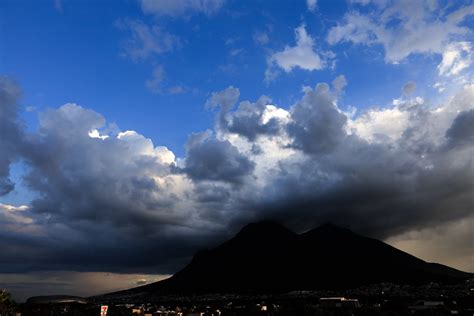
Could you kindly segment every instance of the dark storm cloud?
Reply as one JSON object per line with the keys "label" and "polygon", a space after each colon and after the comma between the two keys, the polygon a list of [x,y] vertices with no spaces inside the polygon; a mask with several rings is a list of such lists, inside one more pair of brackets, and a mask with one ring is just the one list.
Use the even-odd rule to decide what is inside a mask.
{"label": "dark storm cloud", "polygon": [[310,90],[306,92],[302,100],[297,103],[292,109],[291,114],[293,122],[288,125],[288,133],[293,139],[293,146],[307,153],[312,154],[328,153],[335,149],[345,136],[344,126],[346,122],[346,116],[338,111],[333,102],[333,98],[329,92],[329,88],[327,84],[318,84],[315,90]]}
{"label": "dark storm cloud", "polygon": [[237,108],[233,112],[233,109],[239,99],[240,93],[239,89],[232,87],[226,89],[212,94],[211,98],[206,102],[207,106],[216,107],[220,107],[217,117],[217,128],[225,132],[234,133],[245,137],[250,141],[254,141],[258,135],[275,135],[280,131],[281,127],[278,120],[274,118],[267,119],[269,121],[264,121],[265,106],[271,103],[270,97],[262,96],[256,102],[244,101],[240,102]]}
{"label": "dark storm cloud", "polygon": [[[162,214],[178,200],[172,193],[166,193],[167,182],[158,183],[155,177],[169,174],[170,164],[163,161],[169,153],[166,148],[155,149],[150,141],[142,136],[133,132],[127,132],[103,139],[91,137],[88,133],[104,126],[105,122],[104,118],[95,112],[73,104],[68,104],[57,110],[49,110],[41,114],[39,132],[31,142],[30,151],[24,156],[32,168],[25,177],[25,181],[32,189],[42,194],[32,202],[32,213],[48,215],[48,222],[90,221],[95,222],[111,222],[120,226],[125,226],[133,222],[138,229],[151,225],[180,223],[179,213]],[[134,210],[132,217],[129,210]]]}
{"label": "dark storm cloud", "polygon": [[[261,218],[274,218],[287,223],[291,226],[302,231],[328,221],[352,228],[356,231],[378,238],[386,238],[404,232],[425,227],[432,227],[469,216],[472,211],[472,166],[467,165],[459,166],[451,165],[447,156],[436,162],[428,170],[418,165],[400,152],[391,153],[389,158],[385,152],[390,148],[370,148],[364,147],[359,150],[341,153],[350,156],[352,161],[342,168],[330,161],[320,160],[318,162],[308,161],[292,166],[283,166],[276,183],[278,187],[272,189],[288,199],[275,199],[272,207],[265,203],[257,213]],[[378,160],[377,156],[385,156],[385,160]],[[293,169],[289,176],[288,169]],[[338,159],[333,156],[329,159]]]}
{"label": "dark storm cloud", "polygon": [[215,139],[209,132],[207,132],[193,134],[186,145],[187,155],[185,172],[193,179],[198,181],[202,180],[221,181],[236,184],[242,184],[246,176],[250,174],[254,167],[254,163],[249,160],[249,158],[239,152],[237,148],[228,141]]}
{"label": "dark storm cloud", "polygon": [[446,135],[453,144],[460,145],[464,144],[473,146],[474,142],[474,110],[470,109],[472,110],[460,112],[453,122],[452,126],[447,130]]}
{"label": "dark storm cloud", "polygon": [[[409,119],[400,138],[395,141],[372,142],[344,131],[345,116],[335,109],[325,87],[318,86],[315,90],[308,90],[302,100],[291,109],[293,122],[289,124],[289,134],[294,145],[308,153],[303,159],[283,161],[278,166],[278,173],[266,187],[266,199],[255,211],[256,219],[273,218],[286,223],[299,230],[305,230],[323,222],[329,221],[353,228],[357,231],[377,237],[384,238],[412,230],[442,225],[447,222],[465,219],[472,213],[472,177],[474,173],[472,158],[472,110],[462,112],[458,115],[459,110],[474,107],[472,99],[474,92],[472,87],[461,93],[440,111],[431,111],[420,104],[400,104],[399,108],[407,112]],[[384,124],[395,124],[390,117]]]}
{"label": "dark storm cloud", "polygon": [[156,146],[151,140],[133,131],[121,131],[108,125],[103,115],[71,103],[43,112],[40,116],[38,132],[25,133],[17,117],[18,88],[4,80],[1,92],[1,128],[9,129],[0,140],[2,146],[0,167],[2,179],[7,179],[9,165],[21,158],[28,167],[25,171],[24,182],[38,196],[27,206],[16,207],[0,204],[0,272],[19,272],[39,270],[62,270],[171,273],[183,265],[197,249],[214,245],[235,233],[243,224],[260,219],[275,219],[301,232],[324,222],[331,221],[377,237],[385,238],[420,229],[466,220],[472,212],[472,179],[473,171],[472,140],[474,87],[467,87],[448,102],[436,108],[425,106],[416,99],[398,100],[394,106],[386,109],[371,109],[353,120],[337,107],[338,91],[331,91],[327,84],[319,84],[314,89],[305,87],[303,97],[287,110],[268,104],[270,99],[263,97],[256,102],[243,101],[237,106],[240,91],[232,87],[212,94],[207,106],[220,106],[214,131],[192,134],[186,145],[186,156],[179,160],[165,147]]}
{"label": "dark storm cloud", "polygon": [[270,103],[270,99],[266,97],[261,97],[255,104],[248,101],[241,102],[237,110],[230,115],[230,119],[227,124],[227,130],[231,133],[239,134],[245,137],[250,141],[254,141],[258,135],[274,135],[278,133],[280,128],[279,122],[274,118],[268,120],[268,122],[263,122],[263,117],[266,105]]}

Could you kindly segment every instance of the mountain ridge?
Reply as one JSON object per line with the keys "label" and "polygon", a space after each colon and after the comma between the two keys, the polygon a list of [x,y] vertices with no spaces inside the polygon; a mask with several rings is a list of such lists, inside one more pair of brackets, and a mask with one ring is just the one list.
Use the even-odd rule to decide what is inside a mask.
{"label": "mountain ridge", "polygon": [[463,272],[450,267],[435,263],[429,263],[389,245],[379,240],[357,234],[346,228],[327,223],[301,234],[297,234],[275,222],[265,221],[246,225],[232,238],[214,248],[198,251],[188,265],[168,279],[123,291],[107,294],[111,296],[119,294],[148,293],[155,295],[163,295],[177,293],[191,293],[195,294],[227,292],[278,292],[295,290],[338,289],[350,288],[374,283],[389,282],[403,284],[421,284],[431,282],[456,283],[474,277],[471,273]]}

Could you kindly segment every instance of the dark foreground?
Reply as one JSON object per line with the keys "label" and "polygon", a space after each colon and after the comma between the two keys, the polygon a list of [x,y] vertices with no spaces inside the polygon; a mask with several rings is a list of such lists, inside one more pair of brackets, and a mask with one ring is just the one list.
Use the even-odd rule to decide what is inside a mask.
{"label": "dark foreground", "polygon": [[122,298],[122,301],[91,298],[87,302],[67,303],[62,302],[56,303],[39,304],[35,301],[19,306],[17,312],[26,316],[33,315],[37,316],[48,315],[100,315],[100,305],[108,305],[108,315],[146,315],[217,316],[279,315],[283,316],[296,315],[394,315],[474,315],[474,281],[471,280],[457,285],[443,285],[432,283],[421,286],[402,286],[389,283],[378,284],[345,291],[294,291],[289,293],[268,295],[262,294],[211,294],[196,296],[183,296],[175,295],[171,296],[142,298],[134,297]]}

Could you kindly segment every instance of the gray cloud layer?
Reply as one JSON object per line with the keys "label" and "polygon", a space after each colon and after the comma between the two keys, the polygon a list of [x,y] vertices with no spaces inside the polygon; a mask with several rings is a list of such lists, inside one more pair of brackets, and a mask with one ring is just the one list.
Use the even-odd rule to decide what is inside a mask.
{"label": "gray cloud layer", "polygon": [[17,100],[20,95],[20,91],[16,85],[9,79],[5,77],[0,77],[0,135],[3,135],[0,139],[0,196],[7,194],[14,189],[14,183],[11,182],[8,177],[10,172],[10,165],[19,155],[17,145],[22,136],[21,127],[17,115]]}
{"label": "gray cloud layer", "polygon": [[[368,110],[354,119],[343,112],[336,104],[340,90],[323,83],[313,88],[306,87],[300,100],[287,109],[271,105],[268,97],[262,97],[255,102],[239,101],[239,90],[231,87],[212,95],[206,105],[218,108],[214,130],[192,134],[186,145],[186,157],[178,158],[165,147],[157,146],[149,139],[133,131],[120,131],[108,125],[105,118],[96,112],[72,103],[40,114],[38,131],[26,133],[17,116],[19,89],[5,77],[0,82],[0,119],[1,125],[0,177],[4,194],[13,188],[8,176],[11,163],[20,159],[27,165],[23,182],[38,195],[29,206],[16,207],[0,204],[0,272],[55,270],[173,273],[198,248],[223,240],[247,222],[262,219],[276,219],[298,230],[304,230],[326,221],[331,221],[380,238],[388,238],[412,231],[472,220],[474,86],[465,87],[447,103],[436,106],[425,104],[421,98],[398,98],[392,107]],[[457,249],[461,254],[473,249]]]}

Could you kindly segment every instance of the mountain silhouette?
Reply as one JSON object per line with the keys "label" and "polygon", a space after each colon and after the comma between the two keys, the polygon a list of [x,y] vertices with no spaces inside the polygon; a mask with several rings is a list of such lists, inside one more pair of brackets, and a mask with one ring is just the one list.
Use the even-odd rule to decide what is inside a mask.
{"label": "mountain silhouette", "polygon": [[261,292],[277,292],[295,290],[334,289],[351,288],[374,283],[387,282],[403,284],[422,284],[430,282],[455,283],[474,277],[472,273],[466,273],[440,264],[428,263],[378,240],[359,235],[347,229],[329,223],[302,234],[297,234],[274,222],[265,221],[247,225],[233,238],[213,249],[199,251],[186,267],[168,279],[140,287],[111,294],[148,293],[155,295],[177,293],[223,293],[256,291]]}

